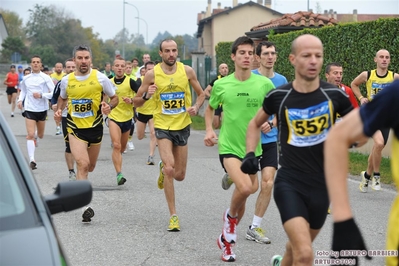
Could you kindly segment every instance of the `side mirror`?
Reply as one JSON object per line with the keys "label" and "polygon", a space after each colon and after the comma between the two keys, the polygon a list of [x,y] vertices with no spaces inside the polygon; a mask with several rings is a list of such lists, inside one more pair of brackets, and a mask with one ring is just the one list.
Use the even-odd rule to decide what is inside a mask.
{"label": "side mirror", "polygon": [[87,205],[91,202],[92,196],[92,187],[90,182],[86,180],[78,180],[76,181],[72,181],[60,182],[57,186],[54,194],[48,195],[44,197],[44,199],[49,209],[51,214],[55,214],[61,212],[67,212]]}

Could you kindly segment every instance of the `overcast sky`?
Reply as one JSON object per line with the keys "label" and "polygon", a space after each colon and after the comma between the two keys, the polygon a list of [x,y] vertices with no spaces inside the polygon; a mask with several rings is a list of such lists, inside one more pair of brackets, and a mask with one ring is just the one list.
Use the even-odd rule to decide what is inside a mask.
{"label": "overcast sky", "polygon": [[[168,31],[173,35],[182,34],[186,34],[193,35],[197,30],[197,14],[206,10],[209,0],[125,0],[130,4],[125,4],[125,27],[132,33],[140,32],[146,40],[147,31],[146,22],[148,26],[148,38],[151,43],[158,33]],[[123,27],[123,6],[124,0],[69,0],[65,1],[9,0],[0,0],[0,7],[6,10],[15,11],[22,19],[25,24],[29,17],[28,9],[32,9],[36,3],[45,6],[54,4],[62,8],[69,13],[73,17],[82,21],[83,27],[93,27],[93,31],[99,34],[103,40],[112,39]],[[359,14],[399,14],[399,0],[309,0],[272,0],[272,8],[282,13],[293,13],[302,10],[306,10],[309,2],[309,7],[315,11],[318,2],[322,10],[326,10],[333,9],[339,13],[352,13],[353,9],[357,9]],[[233,0],[227,1],[212,0],[212,8],[217,8],[217,5],[220,1],[222,7],[232,7]],[[246,3],[246,0],[238,0],[238,3]],[[138,16],[144,20],[138,20],[134,18]],[[265,22],[261,17],[259,23]]]}

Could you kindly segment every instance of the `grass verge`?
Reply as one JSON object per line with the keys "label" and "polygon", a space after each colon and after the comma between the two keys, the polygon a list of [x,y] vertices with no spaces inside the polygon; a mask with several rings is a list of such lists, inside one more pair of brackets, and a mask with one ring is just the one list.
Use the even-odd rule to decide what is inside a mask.
{"label": "grass verge", "polygon": [[[349,163],[349,173],[352,175],[359,176],[361,171],[365,171],[367,169],[368,159],[368,155],[363,154],[356,152],[350,152],[349,157],[350,162]],[[381,182],[385,184],[393,184],[391,169],[390,164],[390,158],[382,158],[381,165],[380,163],[380,168]]]}

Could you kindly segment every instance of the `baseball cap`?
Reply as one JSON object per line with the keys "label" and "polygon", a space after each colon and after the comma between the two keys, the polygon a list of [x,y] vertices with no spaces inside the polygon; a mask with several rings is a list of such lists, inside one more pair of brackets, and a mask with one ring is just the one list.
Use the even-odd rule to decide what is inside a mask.
{"label": "baseball cap", "polygon": [[20,65],[19,64],[18,69],[23,69],[23,67],[24,66]]}

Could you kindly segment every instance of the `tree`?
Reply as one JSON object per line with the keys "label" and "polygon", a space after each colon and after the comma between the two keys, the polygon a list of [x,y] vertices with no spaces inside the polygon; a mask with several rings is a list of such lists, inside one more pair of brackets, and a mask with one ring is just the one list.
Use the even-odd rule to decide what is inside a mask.
{"label": "tree", "polygon": [[22,40],[20,37],[10,37],[10,36],[6,38],[2,44],[3,49],[1,51],[1,57],[0,62],[5,63],[9,63],[11,60],[11,55],[15,52],[19,53],[22,57],[26,57],[27,51],[27,49]]}
{"label": "tree", "polygon": [[22,38],[24,41],[25,34],[23,26],[23,22],[21,18],[19,17],[17,13],[10,11],[4,10],[0,7],[0,14],[2,15],[5,22],[6,28],[7,28],[8,36]]}

